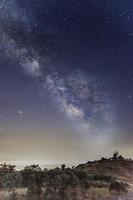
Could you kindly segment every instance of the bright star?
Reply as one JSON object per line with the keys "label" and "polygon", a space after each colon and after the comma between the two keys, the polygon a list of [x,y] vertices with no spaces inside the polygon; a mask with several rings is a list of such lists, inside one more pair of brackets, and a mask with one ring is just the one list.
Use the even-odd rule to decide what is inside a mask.
{"label": "bright star", "polygon": [[19,110],[18,113],[20,115],[24,114],[23,113],[23,110]]}

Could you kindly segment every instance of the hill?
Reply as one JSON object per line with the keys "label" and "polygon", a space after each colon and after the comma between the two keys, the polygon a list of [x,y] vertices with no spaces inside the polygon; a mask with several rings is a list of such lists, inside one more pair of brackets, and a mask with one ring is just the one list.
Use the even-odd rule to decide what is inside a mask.
{"label": "hill", "polygon": [[3,164],[0,168],[0,200],[38,200],[133,200],[133,161],[131,160],[125,159],[121,156],[114,156],[110,159],[102,158],[101,160],[90,162],[89,160],[87,163],[78,165],[78,166],[72,168],[68,168],[64,165],[61,166],[61,168],[49,169],[42,169],[37,165],[26,166],[23,170],[19,171],[15,171],[15,166]]}
{"label": "hill", "polygon": [[99,199],[106,200],[104,199],[111,200],[118,200],[116,199],[123,200],[132,200],[133,198],[133,162],[132,160],[120,159],[100,159],[102,160],[92,162],[88,162],[84,164],[78,165],[76,168],[87,173],[88,177],[89,180],[90,178],[90,187],[88,196],[86,199],[92,199],[99,200]]}

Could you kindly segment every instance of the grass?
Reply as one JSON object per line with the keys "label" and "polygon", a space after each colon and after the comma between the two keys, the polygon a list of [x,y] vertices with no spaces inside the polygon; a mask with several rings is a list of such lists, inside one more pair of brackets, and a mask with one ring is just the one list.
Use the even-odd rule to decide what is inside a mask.
{"label": "grass", "polygon": [[[26,200],[26,196],[27,190],[26,188],[20,188],[16,190],[16,199],[21,200]],[[1,190],[0,191],[0,200],[12,200],[12,192],[8,190],[3,190],[5,189]]]}

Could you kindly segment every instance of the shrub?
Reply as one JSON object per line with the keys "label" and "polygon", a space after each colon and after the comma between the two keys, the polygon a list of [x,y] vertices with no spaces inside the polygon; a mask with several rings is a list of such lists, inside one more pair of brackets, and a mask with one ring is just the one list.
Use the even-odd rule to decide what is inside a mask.
{"label": "shrub", "polygon": [[120,182],[116,182],[116,181],[112,183],[111,182],[109,189],[109,191],[114,191],[127,193],[128,191],[128,185],[124,183]]}

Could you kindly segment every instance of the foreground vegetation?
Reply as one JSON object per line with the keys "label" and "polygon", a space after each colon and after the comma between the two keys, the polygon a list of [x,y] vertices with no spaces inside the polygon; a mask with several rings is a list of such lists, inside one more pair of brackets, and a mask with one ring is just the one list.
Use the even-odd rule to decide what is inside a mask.
{"label": "foreground vegetation", "polygon": [[108,159],[104,158],[98,161],[91,162],[71,168],[68,168],[64,165],[60,166],[62,167],[49,170],[47,169],[42,169],[37,165],[26,166],[23,170],[19,171],[16,170],[15,166],[11,165],[3,164],[0,165],[0,199],[3,200],[38,200],[101,200],[115,200],[120,199],[131,200],[133,196],[132,189],[132,179],[133,161],[124,159],[122,156],[119,156],[118,152],[115,152],[112,158]]}

